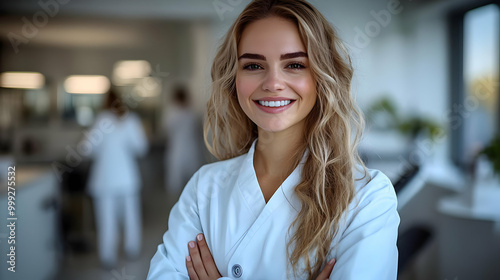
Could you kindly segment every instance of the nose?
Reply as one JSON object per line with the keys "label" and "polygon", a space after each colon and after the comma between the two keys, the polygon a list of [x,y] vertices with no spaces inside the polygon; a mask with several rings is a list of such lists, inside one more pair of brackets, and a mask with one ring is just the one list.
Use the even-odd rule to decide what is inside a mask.
{"label": "nose", "polygon": [[262,85],[262,89],[265,91],[274,92],[278,92],[284,89],[285,87],[285,83],[283,79],[282,75],[279,70],[275,69],[277,70],[269,70],[266,74],[265,78]]}

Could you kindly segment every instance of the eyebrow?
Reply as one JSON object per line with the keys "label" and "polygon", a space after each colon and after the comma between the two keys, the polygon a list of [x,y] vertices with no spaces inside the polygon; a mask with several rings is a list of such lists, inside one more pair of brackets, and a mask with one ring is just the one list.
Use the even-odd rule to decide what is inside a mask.
{"label": "eyebrow", "polygon": [[[302,57],[308,57],[307,53],[303,52],[296,52],[292,53],[283,54],[280,56],[280,60],[293,59],[293,58]],[[246,58],[247,59],[266,60],[266,57],[262,55],[259,54],[245,53],[238,58],[238,60]]]}
{"label": "eyebrow", "polygon": [[282,60],[291,59],[299,57],[308,57],[307,53],[303,52],[296,52],[292,53],[289,53],[281,55],[280,58]]}
{"label": "eyebrow", "polygon": [[241,55],[238,59],[238,60],[246,58],[248,59],[265,60],[266,60],[265,56],[257,54],[245,53]]}

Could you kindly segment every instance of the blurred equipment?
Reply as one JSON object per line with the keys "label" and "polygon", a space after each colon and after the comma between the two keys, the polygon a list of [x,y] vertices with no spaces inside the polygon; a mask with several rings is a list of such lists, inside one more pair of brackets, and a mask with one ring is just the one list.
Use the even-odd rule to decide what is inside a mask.
{"label": "blurred equipment", "polygon": [[85,194],[85,188],[87,181],[90,163],[87,161],[82,161],[79,165],[70,172],[62,174],[62,207],[61,211],[62,229],[62,242],[64,253],[84,253],[93,250],[92,243],[95,230],[93,225],[94,221],[92,214],[92,204],[89,196]]}
{"label": "blurred equipment", "polygon": [[413,226],[398,236],[397,246],[399,251],[399,256],[398,271],[399,273],[403,272],[412,259],[420,252],[429,241],[432,236],[431,231],[427,227],[423,226]]}

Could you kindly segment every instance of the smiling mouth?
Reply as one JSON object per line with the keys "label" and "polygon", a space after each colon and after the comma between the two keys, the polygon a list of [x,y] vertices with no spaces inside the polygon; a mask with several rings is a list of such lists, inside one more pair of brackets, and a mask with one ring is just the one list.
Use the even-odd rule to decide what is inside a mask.
{"label": "smiling mouth", "polygon": [[289,100],[273,101],[269,101],[257,100],[259,101],[255,101],[260,105],[266,107],[281,107],[286,106],[296,100]]}

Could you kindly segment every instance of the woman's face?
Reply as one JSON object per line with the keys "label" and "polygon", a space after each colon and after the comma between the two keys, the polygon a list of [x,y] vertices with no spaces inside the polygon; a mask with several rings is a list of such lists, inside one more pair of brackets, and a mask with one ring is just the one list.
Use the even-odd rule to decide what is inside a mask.
{"label": "woman's face", "polygon": [[297,130],[298,134],[302,132],[305,119],[312,109],[316,101],[316,86],[312,75],[306,50],[302,42],[296,25],[290,21],[277,17],[269,17],[252,23],[245,28],[238,46],[238,68],[236,78],[236,88],[239,103],[246,115],[261,129],[271,132],[278,132],[288,130]]}

